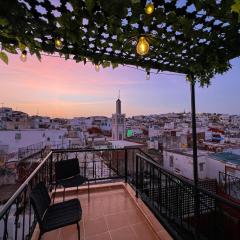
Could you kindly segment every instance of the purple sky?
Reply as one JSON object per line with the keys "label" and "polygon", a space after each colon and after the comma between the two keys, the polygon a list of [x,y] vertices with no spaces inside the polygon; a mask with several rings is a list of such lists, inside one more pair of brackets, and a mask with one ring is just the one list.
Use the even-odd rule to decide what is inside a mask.
{"label": "purple sky", "polygon": [[[41,63],[34,57],[29,57],[27,63],[22,63],[17,56],[10,56],[9,65],[6,65],[0,60],[1,83],[0,92],[0,102],[9,107],[27,112],[32,115],[37,113],[54,117],[65,117],[99,115],[103,115],[110,116],[115,110],[115,101],[118,95],[118,90],[121,90],[122,110],[129,116],[143,114],[154,114],[172,112],[190,111],[190,94],[189,85],[186,81],[184,76],[166,75],[151,75],[151,79],[147,81],[145,72],[126,67],[120,67],[114,70],[110,68],[102,69],[97,73],[92,64],[83,65],[70,60],[66,61],[60,58],[42,57]],[[240,83],[239,76],[240,78],[239,58],[232,61],[233,68],[222,76],[216,76],[212,81],[210,88],[196,88],[196,103],[198,112],[210,112],[240,114],[240,100],[239,95]]]}

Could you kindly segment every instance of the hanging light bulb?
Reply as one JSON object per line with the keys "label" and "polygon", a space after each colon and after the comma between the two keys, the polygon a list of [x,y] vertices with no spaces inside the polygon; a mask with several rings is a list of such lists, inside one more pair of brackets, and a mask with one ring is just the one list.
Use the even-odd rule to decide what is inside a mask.
{"label": "hanging light bulb", "polygon": [[146,80],[150,80],[150,72],[147,72],[146,79]]}
{"label": "hanging light bulb", "polygon": [[22,62],[26,62],[27,58],[27,51],[25,50],[23,50],[20,56],[20,59]]}
{"label": "hanging light bulb", "polygon": [[95,64],[95,68],[96,72],[99,72],[100,70],[100,65],[99,64]]}
{"label": "hanging light bulb", "polygon": [[63,48],[63,44],[60,38],[56,38],[55,41],[55,48],[59,50],[61,50]]}
{"label": "hanging light bulb", "polygon": [[145,7],[145,13],[149,15],[153,13],[154,9],[154,5],[151,1],[150,3],[147,3]]}
{"label": "hanging light bulb", "polygon": [[149,44],[145,37],[143,36],[141,36],[138,41],[136,48],[136,50],[138,54],[144,56],[142,55],[146,55],[149,51]]}

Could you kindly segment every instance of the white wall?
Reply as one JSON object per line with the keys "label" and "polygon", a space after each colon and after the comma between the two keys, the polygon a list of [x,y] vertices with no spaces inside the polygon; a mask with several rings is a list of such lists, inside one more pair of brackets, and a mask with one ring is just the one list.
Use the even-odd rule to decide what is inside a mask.
{"label": "white wall", "polygon": [[[176,174],[178,174],[187,178],[193,180],[193,161],[192,157],[181,154],[169,152],[167,151],[163,151],[163,164],[164,168]],[[203,163],[203,171],[200,171],[200,169],[198,166],[198,174],[200,179],[202,179],[206,178],[206,160],[205,156],[199,156],[198,159],[198,164],[199,164]],[[170,167],[170,159],[171,155],[173,158],[173,167]]]}
{"label": "white wall", "polygon": [[[0,131],[0,145],[7,145],[8,147],[8,153],[10,153],[17,152],[19,148],[21,148],[26,147],[30,145],[35,144],[42,142],[46,143],[45,144],[53,142],[61,142],[64,135],[66,131],[66,129],[59,130],[51,129],[40,129],[42,130],[36,129],[29,129],[27,130],[4,130]],[[16,139],[16,134],[20,134],[20,139]]]}
{"label": "white wall", "polygon": [[210,157],[208,157],[206,158],[207,168],[207,177],[211,179],[215,179],[218,180],[219,176],[219,171],[224,172],[225,172],[225,162],[222,162],[214,159]]}

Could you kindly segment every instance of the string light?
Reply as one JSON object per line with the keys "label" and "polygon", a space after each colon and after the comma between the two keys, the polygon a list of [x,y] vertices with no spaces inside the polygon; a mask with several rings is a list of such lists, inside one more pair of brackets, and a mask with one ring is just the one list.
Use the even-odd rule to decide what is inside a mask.
{"label": "string light", "polygon": [[[160,75],[171,76],[181,76],[179,77],[185,76],[185,74],[179,73],[173,73],[163,72],[159,72],[149,71],[150,74]],[[137,68],[138,67],[123,64],[123,66],[129,68],[139,71],[146,72],[146,70],[145,69]],[[42,53],[41,55],[43,56],[55,58],[59,58],[64,59],[64,57],[63,56],[53,55]],[[91,63],[91,61],[90,60],[86,60],[86,63]],[[71,58],[68,59],[74,61],[76,60],[72,58]]]}
{"label": "string light", "polygon": [[146,80],[150,80],[150,72],[148,71],[146,76]]}
{"label": "string light", "polygon": [[100,65],[99,64],[95,64],[95,68],[96,72],[99,72],[100,70]]}
{"label": "string light", "polygon": [[61,50],[63,48],[63,44],[60,38],[56,38],[55,41],[55,48],[59,50]]}
{"label": "string light", "polygon": [[23,50],[20,56],[20,59],[22,62],[26,62],[27,58],[27,51],[25,50]]}
{"label": "string light", "polygon": [[145,13],[149,15],[153,13],[154,9],[154,5],[151,1],[150,3],[147,3],[145,7]]}
{"label": "string light", "polygon": [[146,55],[149,51],[149,44],[145,37],[143,36],[141,36],[138,41],[136,48],[136,50],[138,54],[144,56],[142,55]]}

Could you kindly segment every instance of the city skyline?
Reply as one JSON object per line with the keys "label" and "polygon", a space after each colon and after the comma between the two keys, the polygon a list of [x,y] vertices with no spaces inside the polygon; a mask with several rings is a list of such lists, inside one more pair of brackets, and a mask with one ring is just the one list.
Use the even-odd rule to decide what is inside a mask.
{"label": "city skyline", "polygon": [[[0,102],[7,106],[26,112],[31,115],[43,115],[54,117],[72,118],[73,117],[98,115],[111,116],[115,109],[115,100],[117,99],[119,88],[121,91],[122,106],[123,111],[127,116],[157,114],[172,112],[177,112],[190,111],[190,92],[188,84],[183,76],[170,73],[157,75],[151,74],[150,81],[146,80],[146,73],[129,67],[120,67],[116,69],[109,68],[101,69],[97,72],[92,64],[88,64],[84,65],[71,60],[65,61],[64,59],[42,56],[42,61],[40,62],[34,57],[28,57],[27,63],[22,63],[18,56],[10,56],[9,62],[8,66],[1,62],[0,64],[1,74],[1,87],[0,91],[1,97]],[[238,90],[240,86],[238,79],[240,71],[237,67],[239,63],[239,58],[232,60],[232,68],[221,76],[217,76],[213,79],[210,87],[196,87],[196,96],[197,112],[240,114],[238,103]]]}

